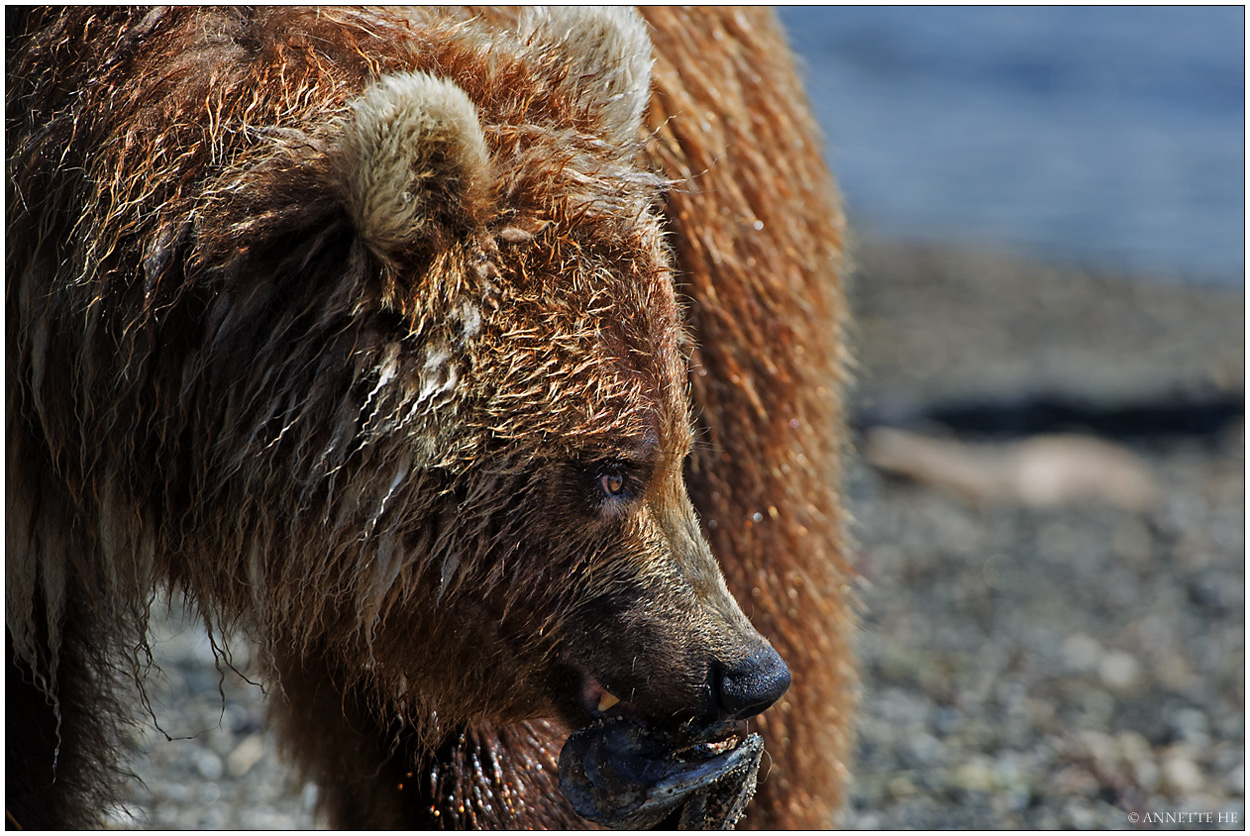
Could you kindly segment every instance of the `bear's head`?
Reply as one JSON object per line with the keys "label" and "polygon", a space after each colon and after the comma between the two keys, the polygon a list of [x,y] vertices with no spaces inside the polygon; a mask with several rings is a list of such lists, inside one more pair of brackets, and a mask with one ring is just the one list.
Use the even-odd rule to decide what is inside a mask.
{"label": "bear's head", "polygon": [[[683,320],[659,213],[664,183],[639,165],[641,118],[649,97],[651,47],[643,22],[631,12],[589,10],[562,14],[524,12],[514,43],[484,42],[469,25],[450,26],[433,38],[420,68],[382,76],[323,127],[264,133],[269,155],[225,174],[214,205],[199,218],[200,260],[219,276],[207,326],[218,356],[234,358],[220,376],[214,408],[235,422],[229,431],[260,464],[234,463],[255,482],[266,480],[264,526],[239,539],[262,617],[292,644],[329,655],[348,681],[369,681],[379,709],[437,735],[460,723],[556,716],[573,731],[619,716],[641,729],[722,728],[762,712],[788,688],[790,672],[729,594],[684,487],[683,469],[693,438]],[[255,347],[258,321],[268,330],[264,349]]]}

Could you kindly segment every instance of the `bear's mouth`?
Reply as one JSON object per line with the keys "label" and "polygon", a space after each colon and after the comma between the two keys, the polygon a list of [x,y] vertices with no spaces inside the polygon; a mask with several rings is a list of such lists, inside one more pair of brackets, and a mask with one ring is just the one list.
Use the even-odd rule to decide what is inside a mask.
{"label": "bear's mouth", "polygon": [[616,828],[635,829],[654,827],[670,817],[684,829],[731,829],[754,793],[756,774],[762,752],[762,738],[747,732],[745,721],[687,722],[668,729],[650,721],[630,705],[604,689],[593,677],[586,678],[581,697],[591,722],[568,737],[560,754],[559,775],[561,789],[579,815],[594,822]]}

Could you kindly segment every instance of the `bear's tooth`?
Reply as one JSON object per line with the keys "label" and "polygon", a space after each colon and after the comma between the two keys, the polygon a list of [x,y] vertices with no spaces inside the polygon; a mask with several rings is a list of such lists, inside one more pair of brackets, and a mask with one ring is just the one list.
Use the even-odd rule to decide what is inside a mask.
{"label": "bear's tooth", "polygon": [[620,699],[605,690],[598,704],[598,712],[604,712],[620,702]]}

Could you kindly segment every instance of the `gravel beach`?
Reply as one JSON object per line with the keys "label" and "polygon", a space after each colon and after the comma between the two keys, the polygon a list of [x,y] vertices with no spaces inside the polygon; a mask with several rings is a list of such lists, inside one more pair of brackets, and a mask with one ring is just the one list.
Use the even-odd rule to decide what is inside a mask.
{"label": "gravel beach", "polygon": [[[1004,257],[923,247],[864,245],[854,295],[859,326],[860,385],[855,399],[865,459],[889,462],[882,444],[898,433],[982,465],[982,489],[886,471],[861,462],[852,468],[848,487],[863,579],[862,667],[865,681],[854,792],[841,825],[856,828],[1039,828],[1244,827],[1244,296],[1238,292],[1114,278],[1023,264]],[[1004,478],[1020,450],[1048,438],[1056,470],[1106,456],[1095,476],[1128,470],[1139,483],[1127,494],[1113,481],[1069,480],[1068,490],[1037,491],[1047,472]],[[1059,454],[1064,443],[1081,451],[1075,463]]]}
{"label": "gravel beach", "polygon": [[[1032,265],[990,253],[864,242],[852,288],[860,369],[852,406],[861,456],[849,467],[848,490],[863,605],[861,652],[864,685],[852,799],[839,824],[851,828],[1244,828],[1245,575],[1244,570],[1244,292],[1091,274],[1082,270]],[[216,660],[205,633],[170,616],[153,624],[158,673],[148,686],[153,715],[137,721],[126,810],[113,814],[117,828],[313,828],[315,789],[300,784],[282,765],[263,726],[263,691]],[[246,641],[232,640],[233,668],[249,672]]]}

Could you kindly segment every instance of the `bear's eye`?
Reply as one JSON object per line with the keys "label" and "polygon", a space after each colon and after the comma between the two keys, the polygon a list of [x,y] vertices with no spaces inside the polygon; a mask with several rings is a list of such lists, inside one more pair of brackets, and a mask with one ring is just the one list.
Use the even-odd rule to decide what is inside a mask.
{"label": "bear's eye", "polygon": [[609,497],[618,498],[625,496],[627,494],[624,476],[617,472],[606,472],[599,475],[599,486],[604,495]]}
{"label": "bear's eye", "polygon": [[610,518],[614,518],[626,512],[645,491],[649,476],[653,468],[648,462],[614,459],[593,461],[582,466],[577,477],[587,495],[594,513],[603,514]]}

